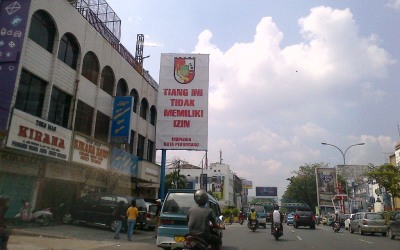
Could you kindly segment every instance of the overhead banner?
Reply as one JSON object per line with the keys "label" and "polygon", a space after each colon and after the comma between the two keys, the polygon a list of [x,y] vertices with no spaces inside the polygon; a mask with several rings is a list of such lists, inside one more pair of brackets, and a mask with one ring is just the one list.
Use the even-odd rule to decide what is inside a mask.
{"label": "overhead banner", "polygon": [[317,191],[318,205],[321,206],[332,206],[332,198],[334,198],[336,193],[335,191],[336,185],[336,169],[334,168],[316,168],[316,173]]}
{"label": "overhead banner", "polygon": [[157,128],[156,135],[156,149],[189,150],[207,150],[208,132],[208,97],[209,75],[209,55],[199,54],[162,54],[161,59],[158,98]]}
{"label": "overhead banner", "polygon": [[113,111],[111,131],[110,138],[111,144],[120,143],[130,143],[131,128],[130,123],[131,125],[131,118],[133,103],[133,96],[116,96],[114,98]]}

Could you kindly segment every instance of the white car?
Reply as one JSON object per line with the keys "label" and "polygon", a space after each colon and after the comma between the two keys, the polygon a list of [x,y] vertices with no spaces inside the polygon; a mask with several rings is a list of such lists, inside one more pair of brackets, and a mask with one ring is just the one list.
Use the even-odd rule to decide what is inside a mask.
{"label": "white car", "polygon": [[354,216],[354,214],[350,214],[349,219],[348,217],[345,221],[345,230],[349,230],[351,218],[352,220]]}

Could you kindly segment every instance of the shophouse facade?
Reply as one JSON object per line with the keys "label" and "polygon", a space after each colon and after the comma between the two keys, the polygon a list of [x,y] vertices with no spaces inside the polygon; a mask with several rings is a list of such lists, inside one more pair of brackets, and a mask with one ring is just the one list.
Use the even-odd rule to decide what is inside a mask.
{"label": "shophouse facade", "polygon": [[[160,166],[155,164],[155,140],[158,84],[142,67],[140,58],[131,54],[120,42],[121,21],[105,0],[80,0],[76,1],[58,0],[25,0],[17,1],[1,0],[0,5],[0,94],[0,194],[10,196],[11,206],[7,215],[10,216],[20,208],[22,198],[30,200],[34,207],[53,207],[62,202],[71,202],[89,193],[105,192],[150,198],[158,197]],[[125,96],[133,96],[129,122],[130,135],[128,140],[117,143],[110,143],[111,125],[115,98]]]}

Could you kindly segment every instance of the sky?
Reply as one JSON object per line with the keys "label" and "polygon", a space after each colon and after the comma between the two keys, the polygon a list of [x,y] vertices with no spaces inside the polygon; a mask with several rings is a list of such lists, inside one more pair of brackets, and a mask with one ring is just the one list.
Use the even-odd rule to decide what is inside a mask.
{"label": "sky", "polygon": [[[388,161],[388,155],[393,154],[400,137],[399,127],[400,47],[400,0],[319,0],[229,0],[207,1],[149,0],[107,0],[110,6],[121,20],[121,42],[134,56],[137,34],[144,34],[145,40],[144,53],[144,67],[158,83],[161,53],[193,53],[210,54],[208,141],[208,163],[221,162],[227,164],[237,175],[253,182],[253,188],[248,194],[255,195],[255,186],[278,187],[278,197],[282,196],[294,171],[304,164],[325,163],[332,167],[343,163],[343,157],[338,148],[344,152],[349,146],[359,143],[366,145],[351,147],[345,155],[347,165],[383,164]],[[205,151],[169,151],[167,153],[167,163],[178,158],[200,167]],[[161,163],[161,152],[157,152],[157,164]],[[322,145],[322,141],[337,147]]]}

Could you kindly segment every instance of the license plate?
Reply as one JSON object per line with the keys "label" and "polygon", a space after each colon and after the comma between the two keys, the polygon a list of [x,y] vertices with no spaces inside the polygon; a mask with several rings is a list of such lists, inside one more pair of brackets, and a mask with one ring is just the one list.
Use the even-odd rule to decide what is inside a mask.
{"label": "license plate", "polygon": [[185,237],[183,236],[175,236],[174,238],[175,242],[180,243],[186,242],[185,241]]}

